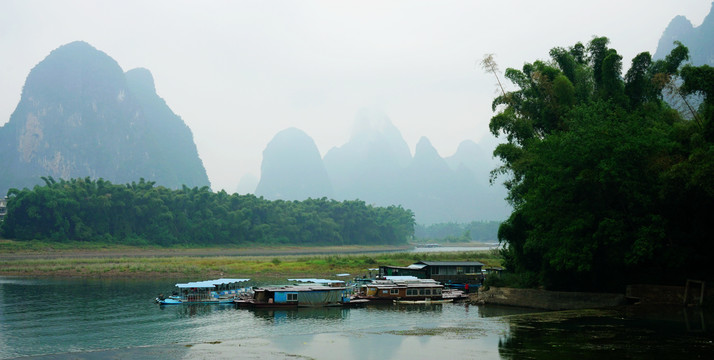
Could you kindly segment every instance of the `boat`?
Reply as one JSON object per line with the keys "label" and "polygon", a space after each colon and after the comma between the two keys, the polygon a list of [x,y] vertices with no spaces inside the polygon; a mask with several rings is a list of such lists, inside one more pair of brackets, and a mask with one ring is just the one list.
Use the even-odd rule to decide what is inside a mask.
{"label": "boat", "polygon": [[396,300],[402,301],[431,301],[444,299],[444,286],[441,284],[431,279],[421,279],[411,276],[389,276],[381,279],[377,279],[367,284],[361,286],[358,293],[354,298],[362,300],[366,299],[373,303],[392,303]]}
{"label": "boat", "polygon": [[175,284],[177,290],[171,295],[166,297],[162,294],[155,298],[155,302],[161,305],[203,304],[233,304],[233,300],[237,298],[244,291],[241,285],[251,279],[220,278],[219,279]]}
{"label": "boat", "polygon": [[434,248],[441,247],[441,245],[440,244],[432,243],[426,243],[424,244],[416,244],[415,247],[418,248]]}
{"label": "boat", "polygon": [[438,304],[449,303],[453,302],[454,298],[443,299],[433,300],[429,298],[427,298],[423,300],[394,300],[395,305],[396,304],[425,304],[429,305],[430,304]]}
{"label": "boat", "polygon": [[310,283],[302,285],[289,285],[253,288],[251,293],[243,295],[233,301],[237,307],[252,308],[286,308],[309,307],[340,306],[348,305],[351,300],[350,295],[350,288],[343,286],[325,285],[316,279],[311,279]]}

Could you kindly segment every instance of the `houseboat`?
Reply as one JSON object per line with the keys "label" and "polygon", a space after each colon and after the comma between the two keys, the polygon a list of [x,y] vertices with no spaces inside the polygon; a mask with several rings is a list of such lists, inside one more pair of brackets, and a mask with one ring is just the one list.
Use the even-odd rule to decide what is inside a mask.
{"label": "houseboat", "polygon": [[292,285],[268,287],[256,288],[252,288],[252,294],[246,295],[234,300],[234,304],[239,307],[252,308],[286,308],[309,307],[336,306],[342,306],[348,304],[350,300],[348,288],[343,286],[329,286],[317,284],[306,284],[304,285]]}
{"label": "houseboat", "polygon": [[468,292],[475,290],[482,284],[484,277],[482,270],[484,264],[477,261],[420,261],[405,267],[399,266],[379,266],[379,277],[392,276],[413,276],[422,279],[432,279],[450,288],[457,288],[462,289]]}
{"label": "houseboat", "polygon": [[358,294],[354,297],[357,299],[366,299],[373,303],[392,303],[396,300],[401,301],[423,301],[428,300],[432,301],[444,299],[443,293],[445,289],[443,285],[431,279],[420,279],[410,276],[394,276],[375,280],[370,283],[361,286]]}
{"label": "houseboat", "polygon": [[200,304],[232,304],[234,299],[242,292],[241,285],[251,279],[244,279],[221,278],[219,279],[175,284],[177,290],[171,295],[166,297],[161,293],[154,301],[161,305]]}
{"label": "houseboat", "polygon": [[394,300],[394,303],[399,304],[423,304],[427,305],[434,304],[438,304],[449,303],[454,301],[454,299],[450,298],[446,298],[439,300],[432,300],[428,298],[427,299],[421,300]]}

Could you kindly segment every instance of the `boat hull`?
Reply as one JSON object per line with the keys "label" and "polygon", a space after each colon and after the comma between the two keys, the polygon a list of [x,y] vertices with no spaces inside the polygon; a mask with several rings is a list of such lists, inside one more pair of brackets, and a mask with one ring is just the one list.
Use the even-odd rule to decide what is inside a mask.
{"label": "boat hull", "polygon": [[175,299],[168,298],[162,300],[157,298],[156,301],[159,305],[176,305],[199,304],[222,304],[229,305],[233,304],[233,299],[218,300],[198,301],[187,301]]}
{"label": "boat hull", "polygon": [[453,302],[453,299],[446,299],[434,300],[426,299],[424,300],[394,300],[395,305],[396,304],[427,304],[425,305],[432,304],[440,304],[449,303]]}

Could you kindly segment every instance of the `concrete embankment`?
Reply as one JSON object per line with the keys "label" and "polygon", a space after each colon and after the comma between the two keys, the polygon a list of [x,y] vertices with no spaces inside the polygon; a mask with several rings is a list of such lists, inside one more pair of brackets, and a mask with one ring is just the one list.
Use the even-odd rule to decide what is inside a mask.
{"label": "concrete embankment", "polygon": [[550,291],[534,289],[524,289],[492,287],[488,290],[470,295],[470,301],[475,304],[492,304],[534,308],[549,310],[569,310],[591,308],[602,308],[622,305],[627,303],[649,305],[677,305],[710,306],[714,305],[714,288],[706,286],[705,282],[690,282],[689,290],[684,286],[648,285],[628,285],[625,294],[601,293],[569,292]]}
{"label": "concrete embankment", "polygon": [[566,310],[610,307],[625,304],[626,300],[624,294],[596,293],[570,292],[550,291],[534,289],[524,289],[492,287],[488,290],[482,291],[476,294],[471,294],[470,301],[476,304],[491,304],[535,308],[549,310]]}
{"label": "concrete embankment", "polygon": [[689,282],[689,288],[685,286],[649,285],[631,285],[627,287],[626,294],[627,298],[633,302],[643,304],[666,305],[695,305],[710,306],[714,305],[714,288],[707,287],[705,282],[695,281]]}

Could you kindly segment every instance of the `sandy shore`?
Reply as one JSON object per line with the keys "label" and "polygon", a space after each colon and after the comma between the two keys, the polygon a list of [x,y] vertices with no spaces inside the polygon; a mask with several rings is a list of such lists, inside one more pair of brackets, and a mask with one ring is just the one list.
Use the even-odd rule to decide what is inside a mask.
{"label": "sandy shore", "polygon": [[356,254],[379,253],[401,251],[412,249],[412,245],[402,246],[339,246],[311,247],[286,246],[276,247],[228,248],[155,248],[124,247],[103,249],[79,249],[65,250],[45,249],[37,251],[24,251],[0,252],[0,260],[25,259],[87,258],[143,257],[174,257],[178,256],[197,257],[238,256],[264,256],[297,255],[346,254]]}

